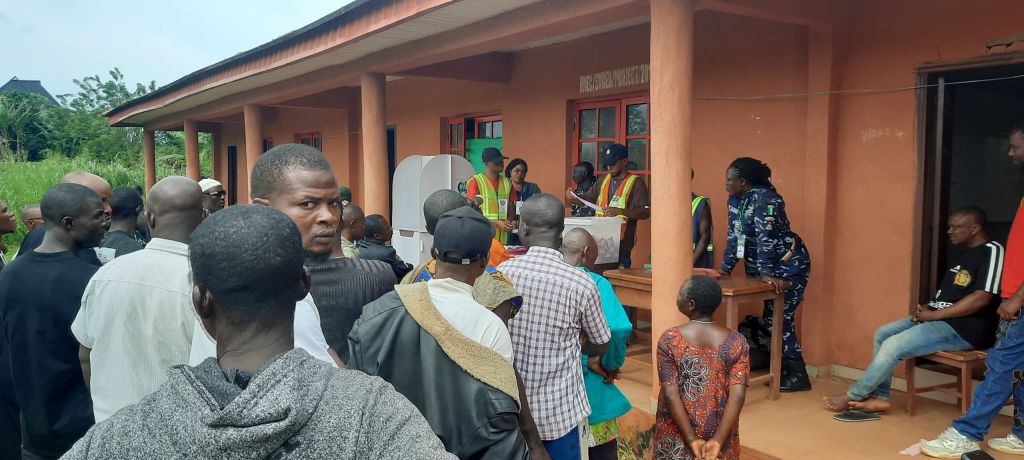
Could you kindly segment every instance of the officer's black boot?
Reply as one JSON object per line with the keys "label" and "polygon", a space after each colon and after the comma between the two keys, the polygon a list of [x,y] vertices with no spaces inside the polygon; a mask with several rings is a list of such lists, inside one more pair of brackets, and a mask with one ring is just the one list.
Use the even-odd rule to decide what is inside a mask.
{"label": "officer's black boot", "polygon": [[788,392],[807,391],[811,389],[811,385],[806,370],[806,366],[802,358],[783,358],[782,367],[782,372],[780,384],[780,392]]}

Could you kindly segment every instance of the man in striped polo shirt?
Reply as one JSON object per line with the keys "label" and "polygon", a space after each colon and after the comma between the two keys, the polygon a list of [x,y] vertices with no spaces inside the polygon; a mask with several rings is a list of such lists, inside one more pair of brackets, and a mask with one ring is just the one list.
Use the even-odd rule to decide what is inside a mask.
{"label": "man in striped polo shirt", "polygon": [[[1000,279],[1004,253],[1002,245],[989,239],[984,229],[986,218],[984,211],[974,206],[956,210],[949,216],[947,233],[952,244],[966,246],[964,252],[950,265],[934,298],[927,304],[917,306],[911,315],[878,328],[875,333],[874,355],[871,362],[860,379],[844,394],[824,398],[827,406],[834,411],[845,411],[850,408],[870,412],[880,412],[888,409],[893,370],[906,359],[942,351],[985,349],[992,346],[998,322],[996,311],[999,305]],[[845,421],[842,413],[837,419]]]}

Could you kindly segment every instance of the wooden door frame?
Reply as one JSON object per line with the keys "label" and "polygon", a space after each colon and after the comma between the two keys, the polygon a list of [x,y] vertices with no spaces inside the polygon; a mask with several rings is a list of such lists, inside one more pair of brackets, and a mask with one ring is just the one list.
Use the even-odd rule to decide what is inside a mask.
{"label": "wooden door frame", "polygon": [[[928,187],[929,173],[938,175],[942,170],[929,171],[929,155],[936,145],[941,148],[941,133],[942,116],[940,112],[936,125],[939,129],[933,132],[930,125],[929,110],[929,91],[932,87],[927,87],[930,77],[956,71],[997,67],[1024,63],[1024,51],[996,53],[964,59],[922,62],[914,68],[917,78],[915,136],[918,163],[915,178],[914,223],[914,240],[911,259],[917,261],[912,266],[911,293],[915,299],[912,303],[928,302],[932,295],[931,285],[938,283],[937,279],[930,282],[924,282],[925,267],[930,265],[933,273],[927,275],[932,278],[937,277],[937,259],[939,239],[937,231],[942,231],[937,227],[933,229],[929,248],[925,248],[924,235],[926,220],[930,220],[933,226],[937,225],[935,212],[941,205],[941,193]],[[941,111],[941,100],[936,103],[935,109]],[[942,179],[938,177],[931,178],[937,185]]]}

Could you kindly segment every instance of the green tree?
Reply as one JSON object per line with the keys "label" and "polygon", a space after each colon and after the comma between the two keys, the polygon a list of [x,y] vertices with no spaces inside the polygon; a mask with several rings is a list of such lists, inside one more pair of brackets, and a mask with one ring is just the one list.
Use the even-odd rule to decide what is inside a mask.
{"label": "green tree", "polygon": [[36,160],[41,159],[48,144],[49,127],[47,117],[50,112],[61,109],[53,106],[44,96],[32,93],[16,91],[0,94],[0,159],[5,159],[19,161]]}
{"label": "green tree", "polygon": [[50,145],[53,150],[69,157],[84,155],[103,161],[132,165],[140,165],[142,148],[142,128],[113,128],[109,126],[104,113],[113,108],[156,89],[155,82],[151,81],[148,85],[138,84],[131,90],[125,82],[123,73],[116,68],[109,72],[109,79],[103,79],[96,75],[74,80],[79,89],[77,93],[57,96],[65,110],[55,112],[48,123],[52,128]]}

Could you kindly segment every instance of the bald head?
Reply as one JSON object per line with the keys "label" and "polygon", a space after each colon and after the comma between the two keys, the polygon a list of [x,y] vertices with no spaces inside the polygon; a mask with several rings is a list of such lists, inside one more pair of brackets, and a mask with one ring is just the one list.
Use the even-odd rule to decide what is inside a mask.
{"label": "bald head", "polygon": [[39,204],[30,204],[23,207],[21,213],[21,218],[23,222],[28,229],[30,231],[43,224],[43,219]]}
{"label": "bald head", "polygon": [[596,261],[598,254],[598,244],[592,235],[587,231],[581,228],[574,228],[565,233],[562,239],[561,251],[563,255],[565,262],[574,266],[582,266],[591,268]]}
{"label": "bald head", "polygon": [[91,173],[79,171],[75,171],[66,174],[62,179],[62,183],[78,184],[90,188],[99,195],[103,204],[106,214],[111,214],[112,210],[109,204],[109,200],[112,194],[112,189],[110,185],[106,180],[99,176]]}
{"label": "bald head", "polygon": [[195,228],[202,222],[204,215],[202,194],[200,186],[192,179],[182,176],[169,176],[156,183],[149,193],[146,213],[149,226],[153,237],[188,243]]}
{"label": "bald head", "polygon": [[344,238],[350,242],[354,242],[363,238],[365,233],[365,215],[363,210],[357,205],[351,203],[342,209],[342,216],[341,223],[342,229],[341,233]]}
{"label": "bald head", "polygon": [[558,250],[561,246],[560,240],[562,231],[564,227],[564,206],[560,200],[552,194],[540,193],[531,197],[523,204],[521,212],[520,237],[526,247],[539,246]]}

